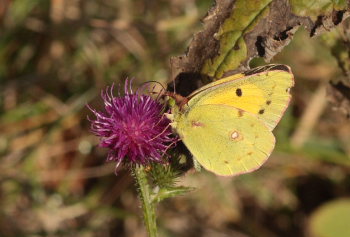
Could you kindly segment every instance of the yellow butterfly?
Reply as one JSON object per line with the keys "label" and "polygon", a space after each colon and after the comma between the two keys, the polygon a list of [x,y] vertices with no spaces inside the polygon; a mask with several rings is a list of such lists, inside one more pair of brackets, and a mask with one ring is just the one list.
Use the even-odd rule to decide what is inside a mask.
{"label": "yellow butterfly", "polygon": [[172,111],[173,116],[171,124],[193,156],[204,168],[218,175],[231,176],[250,172],[256,170],[267,160],[275,145],[275,138],[272,131],[280,120],[291,99],[290,89],[294,84],[293,74],[287,65],[267,65],[244,73],[226,77],[202,87],[195,91],[185,99],[185,103],[177,101],[177,105],[173,106]]}

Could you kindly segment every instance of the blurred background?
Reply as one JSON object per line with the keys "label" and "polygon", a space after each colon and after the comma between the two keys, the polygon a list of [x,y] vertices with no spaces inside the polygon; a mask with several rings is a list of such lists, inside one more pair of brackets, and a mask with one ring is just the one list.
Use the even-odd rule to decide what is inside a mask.
{"label": "blurred background", "polygon": [[[96,147],[99,140],[90,133],[87,118],[92,113],[85,107],[87,103],[96,108],[101,108],[100,90],[113,83],[122,83],[126,77],[135,77],[134,86],[153,79],[166,85],[170,78],[169,57],[183,54],[193,34],[201,29],[201,21],[212,4],[211,0],[36,0],[0,0],[0,236],[125,236],[129,237],[146,236],[134,183],[127,170],[120,170],[117,177],[114,173],[114,164],[105,164],[106,150]],[[306,30],[300,29],[291,43],[273,61],[290,65],[295,75],[296,81],[292,103],[275,132],[277,139],[277,147],[267,163],[256,172],[232,178],[217,177],[205,171],[198,173],[190,173],[180,179],[179,184],[197,188],[187,195],[164,201],[158,208],[159,231],[161,236],[235,236],[239,237],[310,236],[316,227],[325,207],[334,205],[349,208],[350,184],[350,119],[331,103],[327,94],[327,82],[343,75],[331,53],[325,38],[339,34],[339,28],[311,40]],[[332,211],[333,218],[336,222],[345,217]],[[260,65],[263,61],[256,59],[251,64]]]}

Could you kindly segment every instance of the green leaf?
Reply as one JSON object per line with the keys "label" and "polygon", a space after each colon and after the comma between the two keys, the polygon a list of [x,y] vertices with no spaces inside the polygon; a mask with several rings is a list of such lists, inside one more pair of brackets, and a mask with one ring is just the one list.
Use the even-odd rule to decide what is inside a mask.
{"label": "green leaf", "polygon": [[338,11],[347,9],[347,1],[345,0],[319,0],[315,1],[305,0],[289,0],[292,10],[293,13],[299,16],[304,16],[309,17],[313,20],[315,21],[316,20],[318,16],[322,16],[331,14],[333,10],[337,10]]}
{"label": "green leaf", "polygon": [[225,72],[232,70],[238,67],[247,56],[247,48],[244,39],[244,35],[254,28],[255,25],[263,18],[268,15],[269,10],[268,6],[273,0],[262,0],[258,1],[254,0],[236,0],[232,13],[223,23],[218,31],[214,36],[220,43],[219,50],[216,57],[205,60],[201,73],[214,77],[217,79],[222,77]]}
{"label": "green leaf", "polygon": [[194,190],[196,188],[189,187],[180,186],[165,189],[167,188],[162,188],[157,192],[156,192],[152,198],[152,202],[154,203],[158,203],[163,200],[167,198],[176,197],[174,196],[182,195],[186,193]]}
{"label": "green leaf", "polygon": [[310,233],[312,237],[350,237],[350,199],[341,199],[335,201],[329,202],[322,206],[313,213],[310,219],[309,226]]}

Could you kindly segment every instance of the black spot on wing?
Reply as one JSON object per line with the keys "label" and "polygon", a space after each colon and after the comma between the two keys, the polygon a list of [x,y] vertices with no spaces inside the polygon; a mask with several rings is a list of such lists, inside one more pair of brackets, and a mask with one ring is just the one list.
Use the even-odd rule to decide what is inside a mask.
{"label": "black spot on wing", "polygon": [[239,97],[243,96],[242,95],[242,91],[239,87],[237,90],[236,88],[236,95]]}
{"label": "black spot on wing", "polygon": [[267,100],[266,103],[268,105],[272,104],[271,103],[271,100]]}
{"label": "black spot on wing", "polygon": [[262,110],[259,110],[259,114],[264,114],[265,110],[264,109],[260,109]]}

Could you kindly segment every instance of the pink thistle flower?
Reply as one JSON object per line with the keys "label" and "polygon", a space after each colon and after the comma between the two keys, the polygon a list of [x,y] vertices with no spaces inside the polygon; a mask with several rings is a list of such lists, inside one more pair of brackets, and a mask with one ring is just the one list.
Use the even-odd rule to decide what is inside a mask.
{"label": "pink thistle flower", "polygon": [[105,111],[99,112],[89,107],[96,117],[95,121],[90,119],[91,125],[91,130],[95,135],[100,137],[100,147],[110,148],[106,161],[117,161],[117,168],[120,163],[143,165],[153,162],[164,163],[163,156],[168,148],[177,141],[172,134],[170,126],[170,121],[163,113],[164,106],[158,101],[147,95],[138,94],[138,92],[134,93],[131,88],[127,79],[125,83],[124,96],[114,97],[113,93],[114,85],[101,92],[101,96],[104,102]]}

